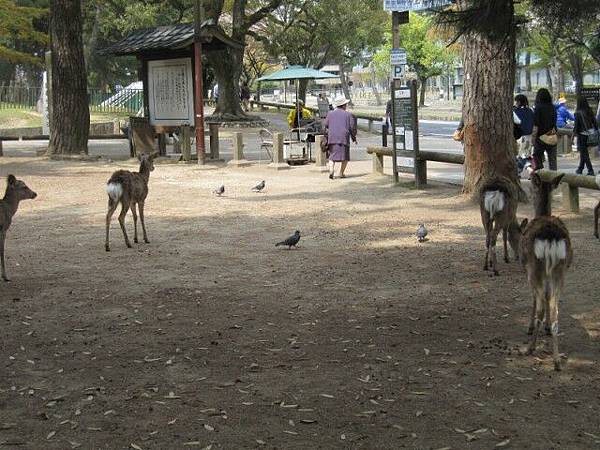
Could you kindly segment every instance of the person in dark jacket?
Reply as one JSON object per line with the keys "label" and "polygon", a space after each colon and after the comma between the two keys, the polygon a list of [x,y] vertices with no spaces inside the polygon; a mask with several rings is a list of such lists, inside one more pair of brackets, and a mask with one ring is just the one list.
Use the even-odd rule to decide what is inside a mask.
{"label": "person in dark jacket", "polygon": [[519,145],[519,155],[524,158],[531,156],[532,135],[534,123],[534,114],[525,95],[520,94],[515,97],[515,103],[514,112],[520,120],[520,127],[522,134],[518,141]]}
{"label": "person in dark jacket", "polygon": [[549,167],[552,170],[557,170],[557,150],[556,145],[550,145],[543,142],[540,137],[544,135],[556,134],[556,122],[557,118],[556,111],[553,104],[551,95],[547,89],[542,88],[537,91],[535,103],[534,118],[534,128],[532,133],[534,145],[533,157],[534,159],[534,170],[543,169],[544,153],[548,155]]}
{"label": "person in dark jacket", "polygon": [[594,172],[590,158],[588,143],[588,134],[589,130],[594,130],[598,131],[598,124],[586,98],[580,95],[577,97],[577,106],[575,114],[575,119],[574,132],[577,137],[577,148],[579,153],[580,159],[579,165],[576,171],[577,174],[582,174],[585,165],[587,169],[587,175],[594,175]]}

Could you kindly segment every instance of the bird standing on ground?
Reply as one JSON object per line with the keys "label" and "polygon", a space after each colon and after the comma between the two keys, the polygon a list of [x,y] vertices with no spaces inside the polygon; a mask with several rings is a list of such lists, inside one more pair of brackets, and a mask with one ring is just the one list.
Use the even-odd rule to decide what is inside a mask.
{"label": "bird standing on ground", "polygon": [[264,180],[259,183],[259,184],[252,188],[252,191],[257,192],[261,192],[265,187],[265,182]]}
{"label": "bird standing on ground", "polygon": [[424,242],[428,232],[424,225],[423,224],[419,224],[417,231],[416,235],[417,233],[418,242]]}
{"label": "bird standing on ground", "polygon": [[283,241],[279,242],[275,245],[276,247],[281,246],[288,246],[288,251],[293,245],[293,247],[297,247],[297,245],[300,239],[300,231],[296,230],[294,234]]}
{"label": "bird standing on ground", "polygon": [[219,188],[214,190],[213,193],[217,195],[217,196],[221,196],[225,191],[225,186],[223,185],[222,184]]}

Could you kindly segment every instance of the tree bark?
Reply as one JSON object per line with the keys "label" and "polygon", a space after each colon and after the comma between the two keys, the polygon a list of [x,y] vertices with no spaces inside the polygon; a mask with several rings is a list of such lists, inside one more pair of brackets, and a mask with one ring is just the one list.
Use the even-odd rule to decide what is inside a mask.
{"label": "tree bark", "polygon": [[350,101],[348,105],[351,107],[355,105],[353,104],[350,91],[347,81],[344,65],[342,62],[340,65],[339,63],[339,76],[342,88],[343,93],[346,99],[349,99]]}
{"label": "tree bark", "polygon": [[248,117],[242,109],[239,94],[239,81],[242,69],[243,53],[243,49],[239,49],[226,48],[228,49],[208,53],[207,56],[215,74],[215,77],[219,86],[219,96],[217,105],[212,117],[221,120],[227,121],[248,119]]}
{"label": "tree bark", "polygon": [[465,156],[465,175],[463,191],[466,195],[475,196],[482,182],[493,177],[504,177],[519,186],[513,149],[514,144],[513,131],[512,110],[516,63],[515,58],[515,42],[514,27],[510,27],[512,31],[506,40],[489,38],[483,34],[472,32],[465,35],[463,52],[464,64],[464,89],[463,108]]}
{"label": "tree bark", "polygon": [[525,82],[526,84],[525,88],[526,92],[531,92],[532,90],[531,75],[531,53],[527,50],[525,57]]}
{"label": "tree bark", "polygon": [[82,39],[82,20],[80,0],[50,0],[50,20],[52,60],[52,88],[53,92],[52,99],[51,137],[48,148],[48,154],[69,154],[88,153],[88,141],[90,120],[87,89],[87,80]]}
{"label": "tree bark", "polygon": [[427,85],[427,79],[429,78],[419,78],[419,81],[421,85],[420,88],[419,102],[419,106],[425,106],[426,91]]}
{"label": "tree bark", "polygon": [[568,55],[569,59],[570,73],[573,78],[575,85],[576,93],[580,94],[583,86],[584,80],[584,74],[583,59],[580,53],[576,52],[578,51],[571,50]]}
{"label": "tree bark", "polygon": [[553,92],[553,82],[552,73],[549,67],[546,67],[546,79],[548,87],[549,92]]}

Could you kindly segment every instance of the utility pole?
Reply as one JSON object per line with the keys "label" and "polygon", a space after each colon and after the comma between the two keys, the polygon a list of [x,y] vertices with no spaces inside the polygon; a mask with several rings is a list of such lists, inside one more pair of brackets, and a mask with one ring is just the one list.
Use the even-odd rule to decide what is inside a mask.
{"label": "utility pole", "polygon": [[201,27],[204,20],[204,11],[203,0],[195,0],[195,12],[194,16],[195,22],[194,45],[194,90],[195,126],[196,148],[198,164],[204,165],[206,161],[205,136],[204,127],[204,117],[203,82],[202,59]]}

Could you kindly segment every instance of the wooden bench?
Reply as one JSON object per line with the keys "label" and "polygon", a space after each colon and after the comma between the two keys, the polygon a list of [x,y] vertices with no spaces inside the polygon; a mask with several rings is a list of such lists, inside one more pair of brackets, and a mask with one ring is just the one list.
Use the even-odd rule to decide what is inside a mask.
{"label": "wooden bench", "polygon": [[[430,161],[464,165],[464,155],[457,153],[426,151],[421,150],[419,153],[419,159],[422,161]],[[373,172],[375,173],[384,174],[384,166],[383,157],[386,156],[393,157],[393,150],[391,147],[369,146],[367,149],[367,153],[372,155],[373,161]],[[413,153],[410,151],[399,151],[397,156],[404,157],[412,157]]]}

